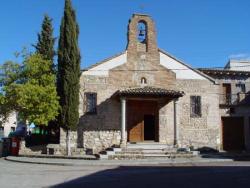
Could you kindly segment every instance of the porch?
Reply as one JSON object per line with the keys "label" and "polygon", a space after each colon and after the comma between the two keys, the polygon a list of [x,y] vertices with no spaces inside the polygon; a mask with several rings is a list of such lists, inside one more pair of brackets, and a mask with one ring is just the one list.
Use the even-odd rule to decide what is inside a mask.
{"label": "porch", "polygon": [[123,90],[119,90],[116,94],[121,102],[121,127],[120,125],[121,133],[121,147],[125,147],[127,144],[127,142],[132,143],[143,142],[156,143],[161,142],[159,138],[161,131],[159,124],[159,113],[160,105],[164,104],[165,105],[173,101],[173,110],[174,130],[173,141],[174,145],[178,144],[178,137],[177,114],[177,102],[178,98],[183,96],[184,92],[177,91],[173,90],[169,90],[160,88],[151,87],[147,87],[133,88]]}

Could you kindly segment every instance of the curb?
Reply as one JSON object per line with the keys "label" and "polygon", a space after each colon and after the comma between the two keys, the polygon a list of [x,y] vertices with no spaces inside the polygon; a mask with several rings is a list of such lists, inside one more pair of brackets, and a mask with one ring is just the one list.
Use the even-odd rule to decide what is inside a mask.
{"label": "curb", "polygon": [[151,165],[167,165],[182,164],[186,164],[205,163],[233,162],[233,160],[231,159],[221,159],[207,160],[207,159],[199,161],[163,161],[165,160],[159,161],[138,161],[132,160],[131,162],[125,161],[120,161],[116,160],[115,162],[109,162],[109,160],[101,160],[101,162],[96,162],[88,160],[88,162],[84,163],[74,163],[68,162],[70,163],[64,162],[51,162],[33,161],[19,160],[6,157],[4,159],[7,161],[21,163],[25,163],[36,164],[47,165],[66,166],[132,166]]}
{"label": "curb", "polygon": [[60,163],[46,162],[42,162],[28,161],[17,160],[13,159],[9,159],[8,157],[4,157],[4,160],[12,162],[22,163],[31,164],[37,164],[50,165],[65,166],[74,166],[74,164],[68,163]]}
{"label": "curb", "polygon": [[56,159],[65,159],[80,160],[99,160],[99,158],[95,157],[96,158],[92,157],[90,157],[84,156],[86,157],[71,156],[55,155],[29,155],[21,154],[17,156],[20,157],[35,158],[41,158]]}

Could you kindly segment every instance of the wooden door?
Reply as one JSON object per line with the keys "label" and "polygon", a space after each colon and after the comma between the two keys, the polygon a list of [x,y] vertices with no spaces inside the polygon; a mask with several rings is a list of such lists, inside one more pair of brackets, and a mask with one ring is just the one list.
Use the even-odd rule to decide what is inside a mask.
{"label": "wooden door", "polygon": [[223,145],[223,149],[227,151],[230,150],[244,150],[245,146],[244,131],[244,118],[242,117],[222,117],[222,127]]}
{"label": "wooden door", "polygon": [[[144,137],[144,119],[145,115],[150,115],[155,117],[157,114],[157,102],[155,101],[142,101],[130,100],[132,101],[128,101],[127,110],[127,121],[128,137],[128,141],[133,142],[140,142],[145,140]],[[152,137],[156,138],[155,134],[156,130],[151,133],[155,135]]]}
{"label": "wooden door", "polygon": [[129,133],[129,141],[134,142],[138,142],[143,141],[144,136],[143,132],[144,134],[143,127],[144,129],[143,125],[143,121],[140,116],[132,116],[130,120],[130,123],[134,126],[130,126]]}
{"label": "wooden door", "polygon": [[128,101],[127,111],[128,127],[128,140],[131,142],[138,142],[143,141],[144,136],[143,133],[143,119],[142,115],[143,107],[141,102],[139,101]]}

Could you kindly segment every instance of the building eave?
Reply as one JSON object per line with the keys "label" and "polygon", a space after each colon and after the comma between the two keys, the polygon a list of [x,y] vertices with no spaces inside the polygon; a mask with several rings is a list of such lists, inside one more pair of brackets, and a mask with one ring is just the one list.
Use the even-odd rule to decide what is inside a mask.
{"label": "building eave", "polygon": [[203,68],[199,68],[199,70],[205,74],[214,75],[232,76],[250,76],[250,71],[243,71],[235,70],[221,69],[217,69]]}
{"label": "building eave", "polygon": [[146,86],[144,87],[140,87],[130,88],[119,90],[115,94],[121,97],[132,96],[143,96],[160,97],[165,97],[178,98],[184,96],[185,93],[182,91],[172,90],[168,89],[160,88],[150,86]]}

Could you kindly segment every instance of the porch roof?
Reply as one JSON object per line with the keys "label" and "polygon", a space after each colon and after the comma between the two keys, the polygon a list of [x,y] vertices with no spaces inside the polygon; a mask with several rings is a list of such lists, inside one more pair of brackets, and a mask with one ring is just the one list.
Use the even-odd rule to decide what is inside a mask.
{"label": "porch roof", "polygon": [[116,93],[120,96],[148,96],[165,97],[170,97],[175,98],[182,97],[184,94],[184,92],[182,91],[171,90],[162,88],[158,88],[149,86],[144,86],[146,87],[129,88],[121,90],[120,90]]}

